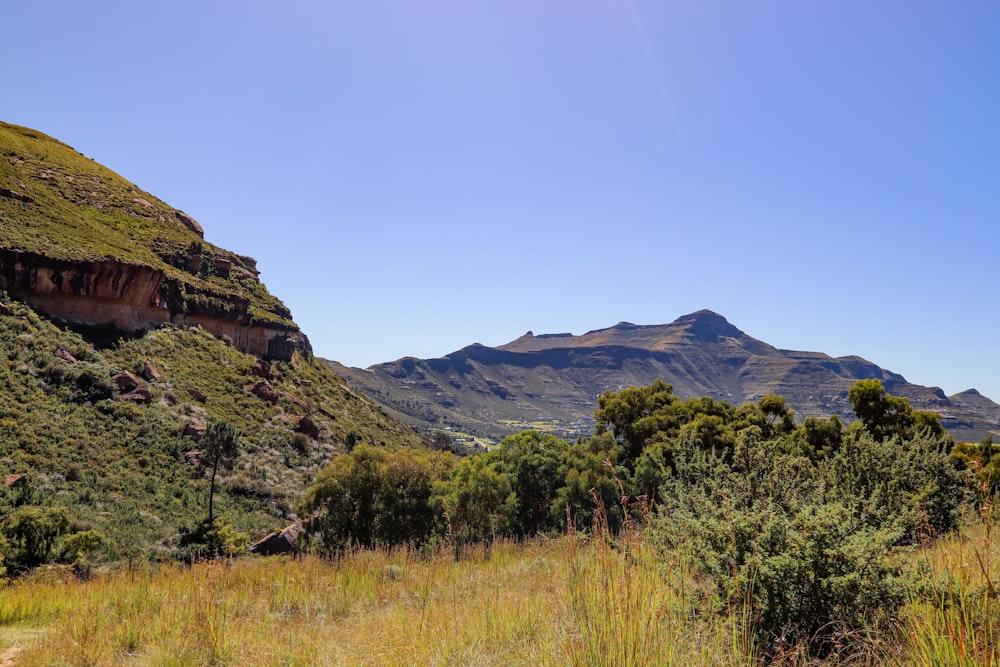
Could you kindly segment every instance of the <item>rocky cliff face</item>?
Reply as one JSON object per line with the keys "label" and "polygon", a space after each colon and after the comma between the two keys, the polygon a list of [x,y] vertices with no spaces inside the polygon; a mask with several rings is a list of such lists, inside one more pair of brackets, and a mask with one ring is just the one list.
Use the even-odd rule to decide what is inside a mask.
{"label": "rocky cliff face", "polygon": [[254,260],[205,243],[202,226],[190,216],[171,207],[64,144],[30,129],[0,123],[0,288],[25,300],[54,319],[85,325],[112,325],[127,332],[146,331],[167,323],[182,326],[200,326],[218,337],[227,337],[238,349],[261,357],[290,360],[295,350],[311,351],[307,338],[300,332],[287,308],[261,285]]}
{"label": "rocky cliff face", "polygon": [[166,323],[182,326],[200,326],[217,337],[230,339],[238,349],[261,357],[290,360],[295,350],[311,350],[307,338],[293,324],[256,322],[250,312],[249,301],[232,296],[192,291],[179,281],[168,277],[162,270],[110,260],[78,262],[50,258],[18,250],[0,249],[0,287],[21,298],[54,319],[84,325],[111,325],[128,332],[149,330]]}

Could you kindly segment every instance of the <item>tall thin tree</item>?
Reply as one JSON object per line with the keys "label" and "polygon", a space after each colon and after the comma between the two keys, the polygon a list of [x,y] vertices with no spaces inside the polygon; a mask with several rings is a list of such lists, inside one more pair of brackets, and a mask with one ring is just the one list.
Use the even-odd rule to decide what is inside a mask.
{"label": "tall thin tree", "polygon": [[228,469],[232,467],[238,454],[239,446],[239,437],[235,428],[226,422],[214,421],[208,427],[205,435],[202,456],[204,461],[211,467],[210,490],[208,506],[208,522],[212,523],[214,516],[214,498],[216,479],[220,467]]}

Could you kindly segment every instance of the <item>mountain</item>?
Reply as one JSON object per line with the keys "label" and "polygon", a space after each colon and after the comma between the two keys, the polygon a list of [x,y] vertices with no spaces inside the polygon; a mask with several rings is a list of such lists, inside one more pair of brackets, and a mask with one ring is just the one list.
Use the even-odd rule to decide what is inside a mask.
{"label": "mountain", "polygon": [[421,434],[391,418],[313,357],[309,344],[284,305],[258,280],[254,260],[207,243],[199,223],[57,140],[27,128],[0,123],[0,445],[0,517],[25,504],[66,510],[72,531],[95,530],[102,536],[105,560],[176,550],[179,535],[205,517],[209,486],[198,443],[213,419],[234,425],[242,438],[234,469],[220,472],[215,508],[222,519],[252,539],[293,521],[295,504],[322,464],[349,442],[368,442],[394,448],[426,444]]}
{"label": "mountain", "polygon": [[646,385],[659,378],[672,385],[682,399],[706,395],[738,405],[772,393],[784,396],[800,417],[838,415],[849,420],[854,418],[846,394],[858,379],[879,379],[888,392],[908,397],[915,408],[937,412],[957,440],[980,440],[992,432],[1000,435],[1000,406],[972,390],[948,398],[940,389],[910,384],[901,376],[856,356],[834,358],[822,353],[781,350],[748,335],[716,313],[704,310],[681,317],[667,325],[637,325],[625,322],[579,335],[564,334],[526,335],[499,347],[472,345],[438,359],[405,358],[364,369],[348,368],[331,361],[328,365],[398,417],[423,429],[449,429],[495,439],[527,427],[542,428],[568,436],[589,434],[597,396],[604,391]]}

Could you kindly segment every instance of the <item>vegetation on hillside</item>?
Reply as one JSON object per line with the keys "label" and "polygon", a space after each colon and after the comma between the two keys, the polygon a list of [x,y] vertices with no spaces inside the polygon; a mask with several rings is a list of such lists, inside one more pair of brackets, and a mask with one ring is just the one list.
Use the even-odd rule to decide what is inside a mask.
{"label": "vegetation on hillside", "polygon": [[0,346],[6,358],[0,366],[0,480],[9,482],[0,487],[0,533],[6,540],[6,569],[13,574],[49,560],[103,562],[175,556],[183,532],[195,529],[208,515],[213,460],[204,440],[196,441],[213,422],[224,423],[239,435],[239,456],[231,470],[218,468],[214,508],[218,519],[251,540],[288,523],[303,489],[325,462],[349,441],[394,448],[424,443],[419,435],[388,418],[317,361],[297,354],[291,362],[266,364],[201,331],[165,327],[136,338],[115,340],[98,347],[76,332],[59,328],[27,306],[0,294],[6,315],[0,315]]}
{"label": "vegetation on hillside", "polygon": [[666,383],[605,393],[599,398],[594,436],[570,444],[548,434],[529,431],[507,438],[493,451],[444,465],[424,453],[409,453],[405,465],[364,446],[337,456],[321,473],[300,506],[325,551],[341,553],[356,546],[488,542],[500,538],[599,530],[616,534],[632,523],[642,523],[665,561],[682,558],[699,582],[697,608],[744,619],[748,640],[759,655],[774,656],[794,649],[823,658],[842,648],[846,639],[895,628],[918,573],[899,559],[902,550],[957,530],[973,483],[960,456],[949,456],[953,443],[935,414],[913,410],[906,400],[887,394],[877,380],[858,382],[848,394],[858,420],[846,428],[836,416],[797,424],[782,398],[771,395],[739,407],[708,398],[680,400]]}
{"label": "vegetation on hillside", "polygon": [[[992,539],[991,444],[955,447],[937,420],[884,391],[877,381],[862,381],[849,394],[859,420],[846,427],[835,417],[797,423],[782,399],[773,395],[740,407],[709,399],[680,400],[664,382],[601,395],[593,436],[571,443],[534,431],[516,434],[488,453],[458,458],[445,448],[398,448],[352,426],[339,432],[343,448],[320,469],[307,452],[296,462],[318,473],[298,506],[316,538],[312,548],[334,559],[131,569],[97,576],[87,584],[51,568],[20,581],[0,606],[0,626],[23,627],[21,664],[118,664],[178,655],[177,664],[401,663],[409,660],[593,665],[712,664],[991,664],[997,610],[991,601],[1000,571],[1000,550]],[[164,375],[146,411],[143,425],[167,421],[173,438],[181,418],[203,413],[243,434],[234,472],[221,480],[223,523],[205,524],[218,545],[233,542],[232,528],[254,508],[248,497],[231,493],[242,466],[290,450],[262,444],[297,405],[285,399],[276,407],[249,394],[239,368],[257,363],[205,335],[164,329],[103,351],[39,321],[31,333],[62,336],[59,343],[85,360],[56,391],[96,416],[128,405],[80,375],[151,358]],[[4,525],[5,553],[22,567],[120,550],[123,533],[86,524],[55,499],[73,492],[50,474],[40,493],[34,482]],[[206,401],[171,414],[166,396],[203,375],[186,376],[174,346],[195,360],[224,355],[236,392],[208,383]],[[300,359],[273,369],[275,387],[314,402],[322,367]],[[202,469],[182,482],[197,489],[185,521],[194,527],[206,514],[210,481]],[[339,637],[339,641],[282,641],[270,630],[276,617],[293,630],[282,637]],[[15,320],[32,323],[29,310],[14,303]],[[114,450],[119,463],[137,452]],[[332,417],[323,428],[347,427]],[[21,372],[35,381],[51,374]]]}

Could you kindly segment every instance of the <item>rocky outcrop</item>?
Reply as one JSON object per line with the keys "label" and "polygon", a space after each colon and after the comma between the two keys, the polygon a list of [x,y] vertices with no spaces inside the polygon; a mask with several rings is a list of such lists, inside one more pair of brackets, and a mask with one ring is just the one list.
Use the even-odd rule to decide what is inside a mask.
{"label": "rocky outcrop", "polygon": [[281,396],[267,380],[261,379],[246,389],[246,390],[259,398],[272,404],[276,404]]}
{"label": "rocky outcrop", "polygon": [[252,315],[249,300],[236,295],[194,290],[190,284],[168,276],[165,271],[106,258],[92,261],[60,260],[16,249],[0,248],[0,288],[22,298],[54,319],[83,325],[111,325],[128,332],[144,331],[166,324],[184,327],[199,326],[215,336],[230,340],[237,349],[260,357],[289,361],[296,350],[310,351],[309,341],[292,323],[264,321]]}
{"label": "rocky outcrop", "polygon": [[24,473],[15,473],[7,475],[5,482],[6,488],[16,488],[22,486],[27,486],[30,482],[30,478],[28,474]]}
{"label": "rocky outcrop", "polygon": [[250,553],[264,556],[269,555],[289,554],[297,552],[297,545],[300,539],[305,533],[305,527],[301,521],[296,521],[280,531],[275,531],[247,548]]}
{"label": "rocky outcrop", "polygon": [[149,388],[145,385],[140,385],[132,391],[121,395],[121,399],[133,402],[135,403],[148,405],[153,400]]}
{"label": "rocky outcrop", "polygon": [[120,391],[129,392],[134,390],[138,387],[140,383],[137,377],[128,371],[120,371],[112,376],[112,379],[118,387]]}

